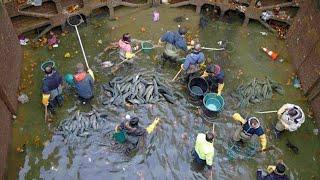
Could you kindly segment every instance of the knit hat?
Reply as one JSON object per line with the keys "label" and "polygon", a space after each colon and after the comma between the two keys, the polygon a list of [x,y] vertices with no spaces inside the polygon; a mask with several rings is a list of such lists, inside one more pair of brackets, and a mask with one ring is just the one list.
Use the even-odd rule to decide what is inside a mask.
{"label": "knit hat", "polygon": [[286,169],[285,165],[282,163],[278,163],[276,166],[275,173],[281,175],[283,175]]}
{"label": "knit hat", "polygon": [[76,69],[77,73],[80,73],[84,71],[84,65],[82,63],[78,63],[76,66]]}
{"label": "knit hat", "polygon": [[201,45],[202,44],[196,43],[194,47],[194,52],[200,52],[202,50]]}
{"label": "knit hat", "polygon": [[184,27],[180,27],[178,31],[180,35],[185,35],[186,34],[188,30]]}
{"label": "knit hat", "polygon": [[219,65],[215,65],[211,64],[207,67],[206,71],[209,73],[219,74],[221,71],[221,67]]}

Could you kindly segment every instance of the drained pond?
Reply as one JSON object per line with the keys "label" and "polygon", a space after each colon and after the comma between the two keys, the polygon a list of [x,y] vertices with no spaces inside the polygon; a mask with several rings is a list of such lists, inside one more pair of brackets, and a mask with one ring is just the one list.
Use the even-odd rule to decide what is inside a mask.
{"label": "drained pond", "polygon": [[[69,26],[69,32],[62,35],[58,32],[60,43],[58,48],[49,49],[45,46],[35,48],[30,45],[24,46],[24,59],[21,80],[21,91],[29,96],[30,102],[20,105],[18,115],[13,124],[13,135],[8,164],[8,179],[183,179],[207,179],[207,174],[193,163],[191,154],[198,133],[211,131],[214,122],[216,136],[214,142],[215,153],[213,168],[213,179],[255,179],[257,168],[266,169],[267,165],[274,164],[279,160],[283,160],[287,167],[286,174],[292,179],[320,179],[320,144],[315,124],[305,98],[299,89],[292,87],[295,74],[285,43],[258,23],[252,22],[246,27],[241,26],[242,18],[235,14],[220,20],[210,21],[200,30],[199,25],[199,17],[192,8],[173,8],[159,7],[160,19],[157,23],[152,21],[153,10],[149,8],[142,9],[126,8],[116,11],[117,16],[115,21],[110,21],[106,15],[100,12],[78,27],[90,66],[95,74],[95,96],[91,103],[84,105],[77,103],[77,97],[73,89],[64,84],[64,105],[58,108],[56,114],[45,123],[44,116],[44,109],[41,103],[41,83],[44,75],[40,68],[41,63],[49,59],[54,60],[56,69],[63,75],[74,73],[76,64],[84,61],[75,31]],[[178,25],[187,27],[189,36],[200,39],[202,46],[217,48],[219,40],[228,42],[227,51],[213,51],[203,50],[206,58],[206,64],[214,63],[220,65],[225,74],[225,85],[222,95],[224,99],[224,107],[216,117],[204,116],[203,102],[194,103],[190,97],[187,86],[179,77],[176,82],[171,81],[180,68],[180,63],[175,64],[167,63],[160,62],[163,47],[155,47],[151,51],[137,54],[138,59],[130,65],[125,64],[112,74],[110,67],[104,67],[101,62],[110,61],[115,64],[119,63],[118,54],[115,49],[103,51],[110,43],[118,41],[124,33],[129,32],[133,39],[150,42],[155,46],[162,34],[169,30],[174,31],[178,30]],[[156,95],[145,95],[149,98],[122,104],[118,102],[110,103],[110,97],[103,86],[117,77],[133,79],[129,82],[141,81],[142,76],[148,82],[156,83],[151,88],[167,87],[163,97],[155,100]],[[141,148],[137,152],[127,154],[125,145],[115,143],[112,136],[115,126],[124,120],[127,115],[139,117],[141,126],[148,127],[157,117],[160,121],[147,136]],[[261,123],[267,137],[267,151],[261,153],[258,138],[254,138],[244,147],[235,147],[232,137],[239,124],[232,119],[232,114],[237,112],[245,117],[253,115],[261,119]],[[263,114],[256,114],[257,111],[278,110],[285,102],[300,105],[306,114],[306,121],[297,131],[284,133],[280,139],[275,139],[273,128],[277,121],[277,113]],[[272,97],[247,105],[239,103],[232,95],[241,84],[247,84],[252,81],[265,81],[267,77],[283,86],[284,94],[273,92]],[[90,119],[95,118],[95,127],[78,137],[62,136],[57,132],[70,124],[62,122],[78,117]],[[260,48],[267,47],[278,52],[280,57],[278,61],[273,61]],[[300,150],[295,154],[288,146],[288,141]],[[205,93],[198,87],[194,87],[198,93]],[[210,104],[211,108],[219,108],[214,104]],[[179,22],[173,20],[181,15]]]}

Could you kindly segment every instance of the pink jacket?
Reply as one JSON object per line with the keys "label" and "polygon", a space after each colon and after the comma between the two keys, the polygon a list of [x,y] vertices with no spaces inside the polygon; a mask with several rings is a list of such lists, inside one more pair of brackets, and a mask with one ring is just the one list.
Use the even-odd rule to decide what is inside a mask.
{"label": "pink jacket", "polygon": [[118,43],[120,48],[120,52],[124,53],[129,52],[131,53],[132,51],[131,45],[126,43],[120,39]]}

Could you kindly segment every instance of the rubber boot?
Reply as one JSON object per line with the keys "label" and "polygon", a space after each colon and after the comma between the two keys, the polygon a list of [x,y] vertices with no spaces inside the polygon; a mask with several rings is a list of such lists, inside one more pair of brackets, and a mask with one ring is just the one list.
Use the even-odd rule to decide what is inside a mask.
{"label": "rubber boot", "polygon": [[275,128],[274,129],[275,138],[277,139],[280,139],[282,134],[282,132],[280,131]]}

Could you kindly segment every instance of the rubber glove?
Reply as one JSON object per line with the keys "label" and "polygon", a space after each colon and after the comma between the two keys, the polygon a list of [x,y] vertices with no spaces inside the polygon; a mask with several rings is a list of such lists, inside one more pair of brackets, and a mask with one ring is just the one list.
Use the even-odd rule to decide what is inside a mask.
{"label": "rubber glove", "polygon": [[188,51],[189,50],[193,48],[193,46],[187,46]]}
{"label": "rubber glove", "polygon": [[88,72],[93,79],[94,80],[95,80],[93,71],[90,69],[88,69]]}
{"label": "rubber glove", "polygon": [[50,94],[42,94],[42,103],[44,106],[48,106],[50,97]]}
{"label": "rubber glove", "polygon": [[204,71],[203,75],[201,77],[203,78],[208,77],[209,74],[205,71]]}
{"label": "rubber glove", "polygon": [[262,148],[261,146],[261,151],[267,150],[266,149],[267,143],[267,139],[265,134],[264,134],[260,136],[259,137],[260,141]]}
{"label": "rubber glove", "polygon": [[221,95],[221,93],[224,87],[224,83],[222,84],[218,84],[218,95]]}
{"label": "rubber glove", "polygon": [[135,51],[139,49],[139,46],[138,45],[134,47],[133,50]]}
{"label": "rubber glove", "polygon": [[155,127],[156,127],[160,120],[161,119],[157,118],[153,121],[153,123],[149,125],[146,129],[148,133],[149,134],[154,131]]}
{"label": "rubber glove", "polygon": [[126,58],[126,59],[130,59],[136,56],[134,55],[136,54],[130,53],[132,52],[128,52],[125,54]]}
{"label": "rubber glove", "polygon": [[162,43],[161,38],[159,38],[158,43],[158,45],[161,45],[163,42]]}
{"label": "rubber glove", "polygon": [[233,119],[242,123],[243,124],[245,124],[246,120],[242,118],[242,117],[239,113],[235,113],[232,117],[233,117]]}
{"label": "rubber glove", "polygon": [[180,68],[181,66],[181,69],[185,70],[183,64],[181,64]]}
{"label": "rubber glove", "polygon": [[269,174],[273,172],[274,170],[275,172],[276,166],[270,165],[267,167],[267,171]]}

